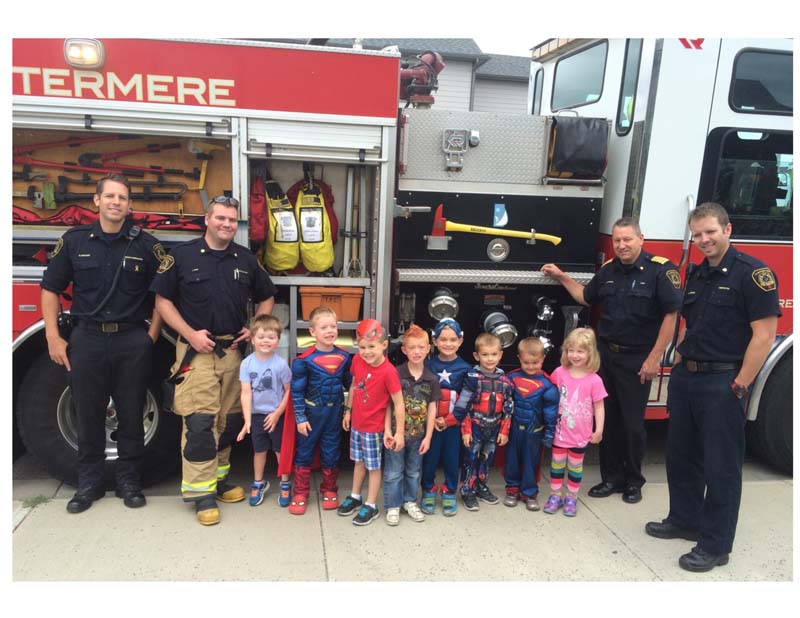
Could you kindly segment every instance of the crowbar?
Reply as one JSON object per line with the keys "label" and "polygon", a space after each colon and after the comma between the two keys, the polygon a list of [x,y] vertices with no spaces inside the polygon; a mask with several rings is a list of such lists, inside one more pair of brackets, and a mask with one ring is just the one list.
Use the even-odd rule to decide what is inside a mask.
{"label": "crowbar", "polygon": [[[537,233],[533,230],[529,231],[507,230],[468,224],[463,224],[450,221],[442,216],[443,204],[439,204],[436,210],[431,236],[435,238],[444,238],[447,232],[461,232],[505,237],[522,238],[531,241],[540,240],[549,242],[556,246],[561,243],[561,238],[553,235]],[[433,248],[429,240],[429,249]]]}

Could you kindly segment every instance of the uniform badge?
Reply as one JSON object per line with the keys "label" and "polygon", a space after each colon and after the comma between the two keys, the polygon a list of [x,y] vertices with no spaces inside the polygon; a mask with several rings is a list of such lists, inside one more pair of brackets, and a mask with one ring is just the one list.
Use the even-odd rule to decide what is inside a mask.
{"label": "uniform badge", "polygon": [[63,238],[59,238],[57,243],[53,251],[52,256],[53,257],[57,256],[60,251],[63,247]]}
{"label": "uniform badge", "polygon": [[174,258],[166,253],[166,251],[160,243],[156,243],[153,247],[153,253],[160,264],[157,273],[163,273],[170,269],[174,263]]}
{"label": "uniform badge", "polygon": [[175,261],[173,256],[166,254],[162,260],[161,260],[159,268],[157,269],[157,273],[163,273],[169,270],[173,266]]}
{"label": "uniform badge", "polygon": [[765,292],[774,291],[776,288],[776,283],[775,278],[770,268],[765,267],[753,271],[752,277],[757,286]]}
{"label": "uniform badge", "polygon": [[672,284],[676,289],[680,289],[681,285],[681,280],[678,271],[674,269],[671,269],[666,272],[666,275]]}

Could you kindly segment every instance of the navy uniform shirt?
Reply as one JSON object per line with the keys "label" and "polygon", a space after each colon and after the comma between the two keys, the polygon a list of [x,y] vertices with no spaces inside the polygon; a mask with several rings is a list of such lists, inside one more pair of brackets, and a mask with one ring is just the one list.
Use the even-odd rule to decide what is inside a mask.
{"label": "navy uniform shirt", "polygon": [[706,258],[692,273],[687,282],[685,299],[682,313],[686,320],[685,338],[677,349],[683,358],[698,361],[741,362],[752,335],[751,322],[768,317],[781,315],[779,304],[776,278],[770,269],[762,262],[730,246],[717,267],[710,267]]}
{"label": "navy uniform shirt", "polygon": [[647,345],[651,346],[655,343],[664,315],[679,310],[682,298],[680,277],[675,265],[667,259],[641,251],[634,263],[629,265],[623,264],[617,257],[604,264],[584,289],[584,300],[590,304],[601,304],[601,315],[598,325],[598,336],[617,344],[634,346]]}
{"label": "navy uniform shirt", "polygon": [[253,253],[244,247],[232,242],[223,250],[211,250],[203,237],[174,246],[152,282],[151,290],[174,303],[184,320],[195,330],[207,329],[214,335],[226,335],[238,333],[247,324],[249,299],[257,304],[275,295],[277,290]]}
{"label": "navy uniform shirt", "polygon": [[[133,322],[150,319],[152,315],[154,295],[149,292],[150,285],[165,254],[163,247],[151,234],[141,231],[131,243],[128,233],[133,224],[129,221],[125,222],[119,233],[104,234],[98,220],[92,224],[78,226],[66,232],[58,242],[40,284],[43,289],[59,294],[73,281],[73,288],[71,313],[79,318],[101,322]],[[93,316],[88,315],[101,303],[110,289],[120,262],[122,267],[115,291],[107,303]]]}

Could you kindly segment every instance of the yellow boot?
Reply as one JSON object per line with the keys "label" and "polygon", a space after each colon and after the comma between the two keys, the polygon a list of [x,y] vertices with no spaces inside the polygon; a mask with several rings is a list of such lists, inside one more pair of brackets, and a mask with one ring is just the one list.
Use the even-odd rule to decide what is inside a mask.
{"label": "yellow boot", "polygon": [[216,501],[212,495],[196,502],[196,517],[199,523],[206,526],[220,523],[220,511],[216,505]]}
{"label": "yellow boot", "polygon": [[243,501],[245,498],[245,490],[240,486],[234,486],[224,482],[218,482],[217,487],[217,500],[227,503],[233,503]]}

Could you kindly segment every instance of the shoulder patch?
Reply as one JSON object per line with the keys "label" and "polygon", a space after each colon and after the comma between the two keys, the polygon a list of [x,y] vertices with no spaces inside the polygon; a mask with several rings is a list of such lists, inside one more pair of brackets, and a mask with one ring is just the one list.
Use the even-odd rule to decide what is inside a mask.
{"label": "shoulder patch", "polygon": [[681,285],[681,281],[680,276],[677,270],[671,269],[666,271],[666,275],[672,284],[676,289],[680,289]]}
{"label": "shoulder patch", "polygon": [[157,269],[157,273],[163,273],[169,270],[174,265],[175,261],[174,257],[166,253],[163,258],[160,262],[159,268]]}
{"label": "shoulder patch", "polygon": [[651,261],[659,264],[665,264],[669,261],[667,258],[660,256],[654,256],[650,257]]}
{"label": "shoulder patch", "polygon": [[56,257],[63,247],[64,243],[63,238],[62,236],[61,238],[59,238],[57,243],[52,253],[52,257]]}
{"label": "shoulder patch", "polygon": [[752,272],[752,279],[760,289],[766,292],[776,290],[776,283],[775,278],[770,268],[766,267],[762,267]]}

